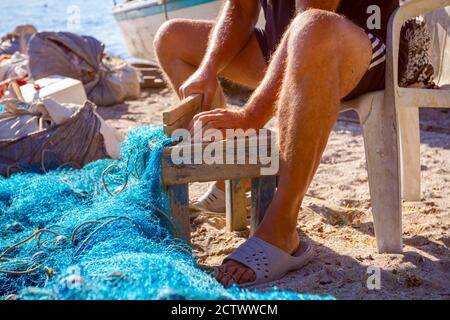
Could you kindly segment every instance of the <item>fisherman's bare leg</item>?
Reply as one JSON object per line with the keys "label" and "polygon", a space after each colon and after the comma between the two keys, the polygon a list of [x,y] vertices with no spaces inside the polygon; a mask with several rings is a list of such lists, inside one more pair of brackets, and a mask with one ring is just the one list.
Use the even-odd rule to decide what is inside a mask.
{"label": "fisherman's bare leg", "polygon": [[[209,21],[190,20],[182,19],[175,19],[167,22],[160,28],[155,39],[154,45],[159,64],[166,75],[171,86],[178,95],[180,86],[196,71],[200,64],[206,51],[208,43],[209,35],[213,27],[213,22]],[[264,76],[267,66],[255,35],[252,35],[245,47],[239,52],[219,75],[227,79],[250,88],[256,88]],[[225,103],[224,97],[222,102]],[[224,103],[221,107],[225,107]]]}
{"label": "fisherman's bare leg", "polygon": [[[296,229],[298,213],[304,196],[319,164],[330,133],[337,119],[341,99],[354,89],[368,68],[371,58],[371,44],[366,34],[359,28],[341,16],[330,12],[318,10],[309,10],[296,17],[280,45],[266,77],[270,77],[273,64],[285,66],[282,87],[277,105],[280,143],[280,175],[279,186],[262,222],[255,235],[289,253],[295,252],[299,245],[299,237]],[[246,283],[254,280],[254,272],[235,261],[228,261],[218,270],[217,279],[226,286],[232,283]],[[287,59],[284,61],[277,61],[277,59]]]}

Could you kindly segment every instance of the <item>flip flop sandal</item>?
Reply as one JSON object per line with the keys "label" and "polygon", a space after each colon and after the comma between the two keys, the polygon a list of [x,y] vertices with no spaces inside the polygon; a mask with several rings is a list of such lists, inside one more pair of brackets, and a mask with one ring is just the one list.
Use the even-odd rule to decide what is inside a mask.
{"label": "flip flop sandal", "polygon": [[313,256],[313,250],[310,242],[306,241],[301,242],[298,250],[292,256],[277,247],[270,244],[256,237],[251,237],[239,247],[230,255],[224,261],[224,263],[230,260],[238,262],[250,269],[255,273],[255,281],[238,285],[243,288],[266,283],[281,279],[288,273],[292,271],[298,270],[309,262]]}

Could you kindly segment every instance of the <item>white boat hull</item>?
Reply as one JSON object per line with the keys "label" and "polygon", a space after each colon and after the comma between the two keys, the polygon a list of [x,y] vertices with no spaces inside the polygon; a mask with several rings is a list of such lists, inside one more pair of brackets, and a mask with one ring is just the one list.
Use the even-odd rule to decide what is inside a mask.
{"label": "white boat hull", "polygon": [[[120,26],[126,45],[130,54],[135,57],[146,60],[155,60],[153,45],[153,40],[158,29],[166,20],[164,12],[158,13],[154,13],[147,15],[142,8],[133,10],[132,8],[126,11],[125,6],[120,11],[116,9],[113,13]],[[199,19],[214,20],[217,16],[222,5],[222,1],[212,1],[201,4],[187,7],[167,12],[170,19],[179,18]]]}

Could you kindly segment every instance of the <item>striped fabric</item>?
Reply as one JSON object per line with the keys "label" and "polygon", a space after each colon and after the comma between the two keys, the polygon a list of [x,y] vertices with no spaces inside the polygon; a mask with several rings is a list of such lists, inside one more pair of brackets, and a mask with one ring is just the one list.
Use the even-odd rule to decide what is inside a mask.
{"label": "striped fabric", "polygon": [[373,50],[371,63],[369,67],[369,70],[377,66],[382,63],[386,60],[386,47],[384,43],[378,38],[372,34],[368,33],[369,38],[372,43],[372,50]]}

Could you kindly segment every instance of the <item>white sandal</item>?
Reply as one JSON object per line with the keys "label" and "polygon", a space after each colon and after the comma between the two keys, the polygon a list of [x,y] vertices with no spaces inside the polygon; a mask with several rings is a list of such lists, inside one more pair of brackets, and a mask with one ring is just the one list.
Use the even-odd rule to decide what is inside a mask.
{"label": "white sandal", "polygon": [[[201,197],[190,205],[190,208],[197,211],[203,211],[215,213],[219,213],[224,214],[226,210],[226,196],[225,192],[219,189],[213,184],[207,192]],[[251,206],[251,197],[247,195],[246,200],[247,207]]]}

